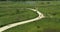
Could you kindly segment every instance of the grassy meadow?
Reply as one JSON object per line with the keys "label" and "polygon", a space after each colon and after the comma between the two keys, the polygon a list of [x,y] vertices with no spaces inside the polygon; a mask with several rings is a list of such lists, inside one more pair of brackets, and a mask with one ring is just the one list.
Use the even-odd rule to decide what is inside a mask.
{"label": "grassy meadow", "polygon": [[[42,19],[37,21],[31,22],[31,23],[28,23],[23,25],[20,25],[7,30],[2,32],[60,32],[60,1],[41,1],[39,2],[39,1],[35,1],[34,2],[33,1],[30,3],[30,1],[29,2],[2,2],[0,3],[0,10],[1,12],[0,12],[0,27],[2,25],[2,26],[6,24],[14,23],[18,21],[22,21],[22,20],[28,20],[28,19],[31,19],[37,17],[38,15],[32,11],[31,11],[27,9],[19,9],[20,12],[18,14],[16,10],[17,10],[17,8],[38,8],[38,10],[44,14],[45,18]],[[16,21],[15,19],[17,19]],[[7,4],[10,3],[10,4]],[[2,4],[2,3],[4,3]],[[16,17],[18,17],[16,18]],[[18,18],[18,19],[17,18]]]}
{"label": "grassy meadow", "polygon": [[[19,9],[15,8],[0,8],[0,27],[10,24],[22,21],[27,20],[34,18],[38,16],[37,13],[34,12],[30,10],[22,8],[17,8]],[[28,15],[28,16],[27,17],[27,15]]]}

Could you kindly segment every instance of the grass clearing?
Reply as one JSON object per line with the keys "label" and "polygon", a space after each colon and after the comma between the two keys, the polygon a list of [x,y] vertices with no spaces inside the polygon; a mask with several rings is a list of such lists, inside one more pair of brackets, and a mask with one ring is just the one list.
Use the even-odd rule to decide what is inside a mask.
{"label": "grass clearing", "polygon": [[[1,6],[1,9],[2,7],[8,8],[9,7],[11,8],[12,7],[12,8],[20,7],[20,8],[22,7],[22,8],[29,7],[29,8],[34,8],[37,7],[39,11],[42,12],[46,16],[45,18],[31,23],[28,23],[23,25],[21,25],[14,27],[3,32],[49,32],[50,30],[51,32],[60,32],[59,30],[60,30],[60,2],[59,1],[51,1],[50,4],[46,4],[46,2],[44,2],[44,4],[41,4],[43,1],[42,2],[34,2],[33,4],[29,4],[29,3],[26,4],[25,2],[24,4],[17,2],[18,4],[16,4],[16,2],[15,3],[13,2],[13,3],[11,1],[12,5],[10,4],[8,5],[8,4],[5,4],[5,6],[4,6],[4,3],[3,6]],[[32,16],[30,16],[32,18],[35,17],[36,15],[35,13],[32,13],[32,12],[25,12],[22,14],[22,12],[19,15],[21,14],[21,15],[24,15],[26,13],[26,16],[23,16],[24,17],[28,18],[29,14],[34,16],[33,17]],[[11,18],[11,19],[13,19],[13,17],[14,17],[15,20],[16,18],[14,17],[14,14],[12,18],[10,15],[8,17],[11,17],[9,19]],[[1,17],[3,19],[4,17],[7,17],[7,16]],[[22,18],[20,19],[21,20],[21,19],[25,19],[26,20],[25,18]],[[1,24],[4,23],[4,22],[1,23],[0,21]],[[10,23],[11,21],[8,22]],[[16,12],[13,12],[16,13]],[[9,5],[11,5],[9,6]],[[30,13],[28,14],[28,13]],[[15,15],[15,16],[17,16]],[[47,1],[48,2],[48,1]],[[16,5],[15,4],[16,4]],[[29,5],[28,4],[29,4]],[[7,6],[6,6],[7,5]],[[11,9],[12,10],[12,9]],[[14,10],[15,11],[15,10]],[[21,16],[22,17],[22,16]],[[5,18],[6,19],[6,18]],[[5,20],[4,20],[5,21]],[[55,31],[56,30],[56,31]]]}
{"label": "grass clearing", "polygon": [[[19,9],[19,10],[11,8],[4,8],[6,9],[2,8],[0,10],[0,25],[1,27],[6,25],[9,24],[18,22],[31,19],[37,17],[37,13],[34,12],[30,10],[26,9],[22,8],[24,9]],[[28,15],[28,16],[27,17],[27,15]]]}

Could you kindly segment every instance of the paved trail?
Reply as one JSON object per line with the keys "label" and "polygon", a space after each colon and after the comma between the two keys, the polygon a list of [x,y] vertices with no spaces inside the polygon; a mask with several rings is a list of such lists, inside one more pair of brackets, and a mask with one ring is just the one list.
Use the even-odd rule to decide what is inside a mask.
{"label": "paved trail", "polygon": [[26,8],[33,11],[37,13],[39,16],[33,19],[28,20],[24,21],[11,24],[5,26],[0,28],[0,32],[2,32],[10,28],[12,28],[16,26],[20,25],[31,22],[44,18],[43,14],[37,10],[36,9]]}

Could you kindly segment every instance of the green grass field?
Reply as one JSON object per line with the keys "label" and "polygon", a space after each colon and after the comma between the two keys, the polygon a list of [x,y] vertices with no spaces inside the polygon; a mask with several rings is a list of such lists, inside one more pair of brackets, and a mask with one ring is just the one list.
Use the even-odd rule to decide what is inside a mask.
{"label": "green grass field", "polygon": [[[5,25],[18,22],[31,19],[37,17],[38,15],[34,12],[30,10],[22,8],[17,9],[15,8],[0,8],[0,27],[5,26]],[[28,15],[28,16],[27,17],[27,15]]]}
{"label": "green grass field", "polygon": [[[0,8],[1,8],[0,11],[1,11],[0,14],[1,16],[0,16],[0,27],[1,25],[10,24],[10,23],[15,23],[15,22],[18,22],[15,20],[16,19],[16,17],[20,17],[19,19],[16,20],[22,21],[22,20],[28,20],[29,19],[35,18],[38,15],[32,11],[26,9],[24,10],[24,9],[21,10],[21,9],[19,9],[20,10],[20,13],[19,14],[16,14],[17,11],[16,11],[16,8],[38,8],[39,11],[42,12],[45,15],[45,18],[44,19],[38,20],[39,21],[31,22],[31,23],[28,23],[23,25],[19,25],[19,26],[14,27],[3,32],[60,32],[60,4],[59,5],[60,1],[50,1],[50,3],[47,4],[48,1],[46,1],[43,3],[43,1],[40,2],[37,2],[37,1],[31,4],[31,3],[27,3],[26,2],[24,3],[24,2],[9,2],[10,4],[7,3],[2,4],[0,3],[1,5],[0,5]],[[3,13],[1,14],[1,12]],[[11,7],[9,8],[9,7]],[[12,8],[10,9],[10,8]],[[3,11],[5,11],[3,12]],[[23,4],[22,3],[23,3]],[[14,9],[13,9],[14,8]],[[26,10],[26,11],[25,10]],[[29,16],[29,17],[28,17]]]}

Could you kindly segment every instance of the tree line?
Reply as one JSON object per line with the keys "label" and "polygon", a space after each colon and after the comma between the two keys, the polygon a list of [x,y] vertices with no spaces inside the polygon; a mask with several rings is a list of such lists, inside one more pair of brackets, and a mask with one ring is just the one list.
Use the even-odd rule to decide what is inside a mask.
{"label": "tree line", "polygon": [[59,1],[57,0],[0,0],[1,1]]}

